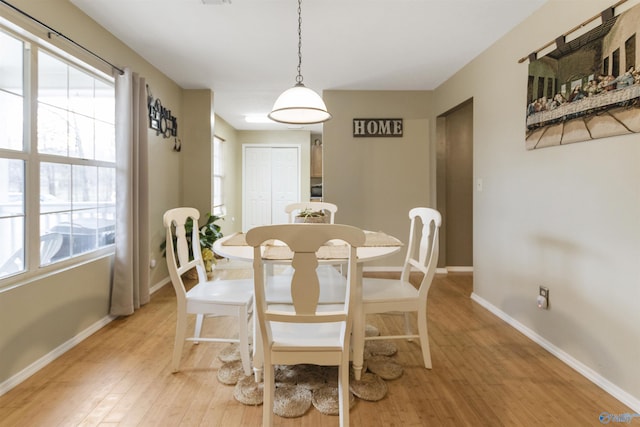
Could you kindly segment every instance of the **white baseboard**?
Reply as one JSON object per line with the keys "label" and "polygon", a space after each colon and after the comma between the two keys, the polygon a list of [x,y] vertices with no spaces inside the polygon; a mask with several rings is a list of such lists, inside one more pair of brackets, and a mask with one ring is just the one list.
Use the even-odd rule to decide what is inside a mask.
{"label": "white baseboard", "polygon": [[473,292],[470,298],[482,306],[538,344],[586,378],[637,413],[640,413],[640,399],[633,396],[559,348],[538,334]]}
{"label": "white baseboard", "polygon": [[159,290],[166,285],[170,283],[171,283],[171,281],[170,277],[166,277],[166,278],[162,280],[154,285],[150,287],[150,294],[153,294]]}
{"label": "white baseboard", "polygon": [[473,272],[473,266],[447,266],[445,268],[447,272]]}
{"label": "white baseboard", "polygon": [[56,348],[19,372],[0,384],[0,396],[4,394],[40,370],[63,354],[77,345],[85,339],[105,326],[116,318],[116,316],[107,315],[80,333]]}
{"label": "white baseboard", "polygon": [[399,272],[403,271],[401,266],[388,267],[382,267],[372,266],[370,267],[363,267],[363,272]]}

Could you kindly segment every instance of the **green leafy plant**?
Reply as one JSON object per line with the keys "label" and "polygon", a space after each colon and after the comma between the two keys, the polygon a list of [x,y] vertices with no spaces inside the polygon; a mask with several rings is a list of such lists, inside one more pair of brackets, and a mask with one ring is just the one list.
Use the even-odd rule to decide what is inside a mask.
{"label": "green leafy plant", "polygon": [[[212,261],[212,246],[215,241],[223,237],[220,226],[216,222],[222,218],[218,216],[207,213],[206,216],[206,220],[199,228],[199,238],[201,249],[203,253],[203,260]],[[189,217],[185,224],[186,238],[189,251],[189,259],[193,260],[192,240],[193,222]],[[166,240],[161,243],[160,248],[162,251],[163,257],[166,257],[166,247],[167,243]],[[176,246],[176,238],[174,235],[174,247]]]}

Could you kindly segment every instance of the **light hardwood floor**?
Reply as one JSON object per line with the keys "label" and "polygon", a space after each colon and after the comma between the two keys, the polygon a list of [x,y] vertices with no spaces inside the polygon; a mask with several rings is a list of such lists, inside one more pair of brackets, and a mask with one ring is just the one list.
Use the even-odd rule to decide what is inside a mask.
{"label": "light hardwood floor", "polygon": [[[351,426],[600,426],[599,414],[606,411],[613,414],[632,413],[630,409],[584,378],[537,345],[471,300],[472,274],[437,275],[429,295],[428,317],[433,366],[432,371],[421,368],[421,353],[418,344],[399,341],[397,359],[406,370],[400,379],[388,382],[388,396],[379,402],[358,401],[351,411]],[[225,344],[185,344],[181,373],[171,374],[170,364],[175,323],[175,300],[173,288],[169,285],[157,292],[149,303],[133,316],[117,319],[0,398],[0,426],[261,426],[261,407],[244,406],[233,399],[233,387],[219,384],[215,374],[221,364],[216,356]],[[324,416],[313,408],[303,417],[294,419],[275,418],[276,426],[315,426],[338,425],[338,417]],[[397,322],[374,316],[367,321],[383,330]],[[230,322],[218,320],[214,327],[211,323],[205,327],[232,328]],[[243,275],[242,270],[219,270],[218,274]]]}

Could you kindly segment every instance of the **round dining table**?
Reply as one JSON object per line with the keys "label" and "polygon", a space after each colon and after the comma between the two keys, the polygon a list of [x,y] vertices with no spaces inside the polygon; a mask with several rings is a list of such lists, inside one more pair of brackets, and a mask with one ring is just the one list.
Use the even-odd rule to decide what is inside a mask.
{"label": "round dining table", "polygon": [[[365,231],[365,245],[357,248],[357,285],[353,307],[354,316],[352,348],[353,352],[352,359],[355,378],[359,380],[361,376],[363,364],[365,320],[365,315],[362,309],[362,287],[363,267],[365,263],[391,256],[399,251],[403,245],[400,240],[383,232]],[[235,233],[215,241],[213,245],[213,251],[220,257],[247,262],[253,262],[253,247],[249,246],[244,238],[244,233]],[[344,259],[326,257],[317,261],[323,264],[340,264]],[[272,258],[273,264],[285,264],[290,263],[291,259],[285,256]],[[256,361],[256,349],[254,345],[254,361]],[[254,366],[254,370],[261,370],[261,367]],[[258,356],[258,360],[263,359]]]}

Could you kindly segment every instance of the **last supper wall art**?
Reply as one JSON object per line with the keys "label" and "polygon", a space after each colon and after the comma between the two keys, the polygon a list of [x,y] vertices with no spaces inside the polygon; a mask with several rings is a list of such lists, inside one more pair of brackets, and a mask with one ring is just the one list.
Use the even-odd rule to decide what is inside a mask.
{"label": "last supper wall art", "polygon": [[556,40],[555,50],[542,57],[530,61],[527,94],[526,119],[526,148],[530,150],[592,140],[611,136],[640,132],[640,70],[637,65],[640,55],[637,51],[640,45],[637,39],[640,26],[640,5],[637,5],[614,17],[613,9],[602,13],[602,24],[575,39],[565,42],[563,37]]}

